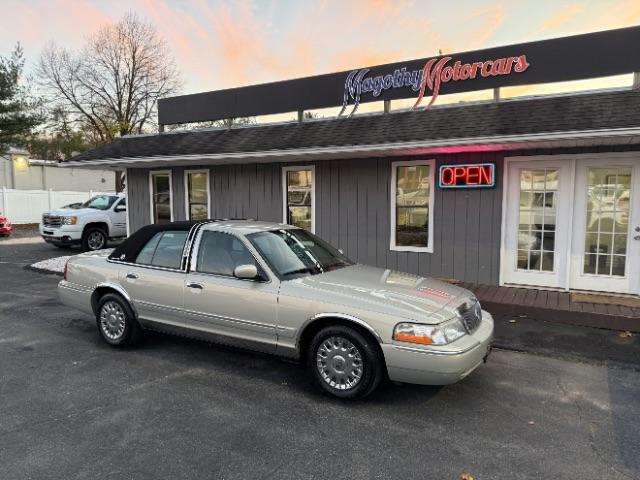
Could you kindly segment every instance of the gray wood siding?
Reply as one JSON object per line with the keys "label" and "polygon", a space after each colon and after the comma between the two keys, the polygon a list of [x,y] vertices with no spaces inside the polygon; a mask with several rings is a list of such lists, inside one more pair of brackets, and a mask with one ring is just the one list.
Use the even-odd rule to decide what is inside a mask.
{"label": "gray wood siding", "polygon": [[132,233],[143,226],[151,223],[150,204],[149,177],[149,170],[145,169],[126,169],[126,176],[127,188],[128,192],[127,207],[130,231]]}
{"label": "gray wood siding", "polygon": [[436,182],[438,166],[444,163],[469,163],[493,161],[497,164],[497,185],[491,189],[457,189],[445,190],[434,187],[434,253],[399,252],[390,250],[391,225],[390,218],[391,166],[392,162],[411,158],[388,158],[326,161],[316,162],[316,233],[341,249],[356,261],[423,275],[430,275],[479,283],[498,284],[499,269],[503,155],[495,153],[436,156]]}
{"label": "gray wood siding", "polygon": [[[499,267],[503,155],[497,153],[436,155],[436,173],[439,164],[495,161],[497,165],[497,185],[494,189],[444,190],[434,187],[434,253],[399,252],[390,250],[390,202],[391,162],[398,160],[410,160],[410,158],[379,158],[324,161],[315,162],[316,174],[316,233],[344,251],[350,257],[358,262],[425,275],[459,279],[464,281],[492,284],[498,284]],[[248,218],[279,222],[283,221],[282,190],[282,163],[210,166],[211,218]],[[149,222],[148,170],[135,169],[130,171],[131,231]],[[174,166],[172,178],[174,220],[185,219],[184,168]],[[289,165],[304,165],[302,162]]]}

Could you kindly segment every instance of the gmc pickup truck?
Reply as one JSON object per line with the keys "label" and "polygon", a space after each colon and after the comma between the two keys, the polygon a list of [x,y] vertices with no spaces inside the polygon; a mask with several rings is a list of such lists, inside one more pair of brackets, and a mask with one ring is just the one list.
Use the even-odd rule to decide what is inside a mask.
{"label": "gmc pickup truck", "polygon": [[65,248],[75,244],[81,244],[84,251],[92,251],[106,248],[109,239],[118,239],[126,237],[126,198],[124,194],[105,194],[93,197],[78,208],[62,208],[44,213],[39,227],[40,233],[44,240],[61,248]]}

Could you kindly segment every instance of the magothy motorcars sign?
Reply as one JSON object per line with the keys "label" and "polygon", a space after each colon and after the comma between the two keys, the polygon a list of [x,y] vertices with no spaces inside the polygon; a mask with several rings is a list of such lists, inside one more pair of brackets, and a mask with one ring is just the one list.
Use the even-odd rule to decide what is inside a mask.
{"label": "magothy motorcars sign", "polygon": [[361,103],[412,99],[416,109],[422,105],[428,108],[442,95],[489,89],[603,77],[636,72],[640,71],[640,26],[619,29],[444,55],[371,66],[326,74],[262,84],[160,99],[158,105],[159,124],[165,125],[292,112],[338,107],[345,118],[353,114]]}
{"label": "magothy motorcars sign", "polygon": [[530,65],[525,54],[522,55],[467,63],[458,60],[454,61],[450,56],[432,58],[427,61],[422,69],[409,71],[404,67],[383,75],[370,76],[371,69],[367,68],[351,71],[346,78],[344,92],[342,109],[338,116],[343,114],[351,102],[354,104],[349,116],[355,113],[361,101],[363,94],[370,94],[374,97],[379,97],[384,90],[404,88],[408,88],[417,93],[417,99],[413,107],[418,107],[426,94],[430,94],[431,99],[426,108],[430,107],[436,101],[442,83],[472,80],[478,77],[484,78],[515,74],[525,72]]}

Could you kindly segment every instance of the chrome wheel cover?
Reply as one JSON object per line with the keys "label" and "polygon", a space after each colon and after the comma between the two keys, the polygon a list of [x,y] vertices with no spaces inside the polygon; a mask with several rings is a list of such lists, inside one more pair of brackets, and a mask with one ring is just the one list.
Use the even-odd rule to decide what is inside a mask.
{"label": "chrome wheel cover", "polygon": [[87,243],[91,251],[92,250],[98,250],[104,248],[105,244],[105,238],[103,232],[95,231],[90,233],[87,239]]}
{"label": "chrome wheel cover", "polygon": [[100,311],[100,327],[104,335],[111,340],[117,340],[121,338],[124,333],[126,324],[125,313],[122,307],[116,301],[107,301],[102,307]]}
{"label": "chrome wheel cover", "polygon": [[326,339],[319,345],[316,351],[316,366],[321,376],[328,385],[337,390],[349,390],[353,388],[360,382],[363,372],[363,362],[361,354],[357,347],[348,340],[342,337],[333,336]]}

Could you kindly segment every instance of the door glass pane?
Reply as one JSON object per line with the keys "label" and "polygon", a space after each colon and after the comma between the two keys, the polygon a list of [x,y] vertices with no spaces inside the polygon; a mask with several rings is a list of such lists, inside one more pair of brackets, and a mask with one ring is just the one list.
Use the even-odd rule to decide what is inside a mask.
{"label": "door glass pane", "polygon": [[427,247],[429,235],[429,215],[430,179],[430,165],[407,165],[396,167],[395,199],[396,205],[395,246]]}
{"label": "door glass pane", "polygon": [[556,247],[555,236],[556,212],[557,206],[558,170],[550,168],[520,171],[520,201],[517,264],[519,270],[554,272],[554,260]]}
{"label": "door glass pane", "polygon": [[189,219],[194,220],[204,220],[209,217],[208,206],[208,174],[205,172],[190,172],[187,177],[188,189],[188,203]]}
{"label": "door glass pane", "polygon": [[312,208],[313,170],[296,170],[294,171],[287,171],[286,182],[287,223],[310,231],[312,228]]}
{"label": "door glass pane", "polygon": [[171,221],[171,197],[169,174],[153,174],[152,179],[153,192],[152,193],[153,197],[154,223],[166,223]]}
{"label": "door glass pane", "polygon": [[587,213],[585,231],[585,240],[583,273],[602,276],[625,276],[625,270],[628,235],[628,225],[630,202],[631,168],[627,167],[610,167],[604,168],[592,167],[588,169],[587,184]]}

